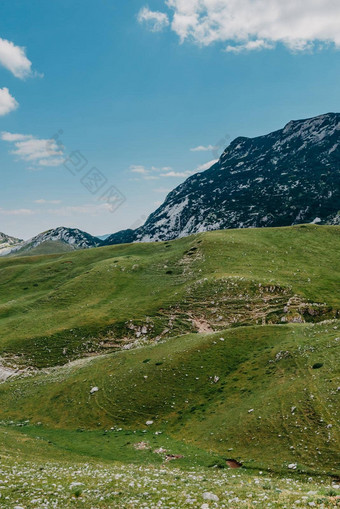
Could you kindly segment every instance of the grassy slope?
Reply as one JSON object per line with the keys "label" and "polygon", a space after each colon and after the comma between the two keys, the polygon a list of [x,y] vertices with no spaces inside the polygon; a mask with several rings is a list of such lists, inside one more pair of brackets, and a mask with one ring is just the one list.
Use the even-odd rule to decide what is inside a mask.
{"label": "grassy slope", "polygon": [[[227,300],[220,329],[233,309],[233,321],[246,323],[261,323],[261,313],[257,310],[263,299],[259,294],[258,285],[279,285],[277,307],[281,309],[291,294],[298,294],[304,299],[327,304],[329,308],[340,309],[340,296],[338,290],[340,282],[339,259],[340,227],[305,226],[290,228],[212,232],[168,243],[123,245],[58,255],[0,260],[0,355],[22,354],[21,362],[42,367],[66,362],[89,351],[100,351],[104,347],[114,347],[117,340],[134,335],[126,326],[128,319],[140,326],[149,322],[148,340],[160,335],[173,335],[193,329],[187,313],[209,320],[214,319],[213,299]],[[250,303],[257,301],[256,310],[247,314],[247,298]]]}
{"label": "grassy slope", "polygon": [[61,241],[46,241],[33,248],[29,245],[20,249],[18,252],[14,252],[11,256],[19,257],[24,256],[32,256],[41,255],[58,254],[65,253],[74,251],[76,249],[71,245]]}
{"label": "grassy slope", "polygon": [[[0,384],[0,419],[30,419],[31,424],[43,423],[45,431],[27,427],[27,433],[39,434],[57,445],[85,454],[97,449],[98,455],[108,458],[107,454],[98,452],[105,446],[106,436],[71,432],[78,428],[93,430],[120,426],[133,432],[138,430],[159,431],[206,451],[217,454],[225,459],[231,457],[242,461],[249,467],[269,467],[280,470],[292,462],[297,462],[301,471],[335,472],[339,447],[337,393],[339,382],[336,359],[339,330],[335,321],[330,325],[294,325],[238,328],[211,335],[194,334],[175,338],[157,345],[92,359],[73,366],[55,369],[45,374]],[[100,388],[96,394],[90,396],[90,389],[95,386]],[[111,459],[117,459],[117,450],[112,448]],[[323,364],[319,370],[311,368],[317,363]],[[144,424],[152,419],[155,423],[149,427]],[[166,446],[165,439],[157,444]]]}
{"label": "grassy slope", "polygon": [[[0,260],[0,353],[22,355],[21,362],[42,367],[52,366],[83,355],[88,351],[109,350],[101,345],[114,347],[122,336],[135,333],[125,325],[129,319],[136,325],[148,325],[148,341],[168,326],[169,332],[163,338],[193,329],[189,317],[200,319],[221,330],[216,334],[186,334],[140,348],[87,359],[61,368],[54,368],[27,378],[10,380],[0,386],[0,417],[4,422],[30,419],[30,425],[21,429],[29,436],[40,436],[58,449],[101,458],[128,461],[134,451],[118,434],[112,444],[103,429],[119,426],[129,435],[127,442],[139,441],[141,436],[184,456],[183,465],[197,457],[197,465],[205,465],[213,457],[223,461],[229,457],[241,460],[249,467],[270,467],[279,470],[294,461],[302,471],[335,472],[337,468],[338,420],[336,397],[339,384],[335,354],[340,323],[269,325],[280,321],[284,305],[292,295],[298,294],[302,301],[325,303],[318,317],[314,308],[306,318],[315,321],[332,316],[331,308],[339,309],[339,253],[340,228],[309,226],[292,228],[212,232],[169,243],[114,246],[63,255]],[[100,391],[90,396],[90,388],[98,385]],[[265,316],[266,326],[248,325],[262,322]],[[322,363],[321,369],[313,369],[314,363]],[[154,420],[153,426],[146,426],[146,420]],[[244,327],[226,328],[227,323]]]}
{"label": "grassy slope", "polygon": [[[57,448],[46,441],[19,433],[13,428],[0,429],[1,452],[0,473],[0,504],[2,509],[13,509],[13,507],[35,508],[50,506],[61,508],[97,509],[138,509],[142,507],[181,507],[186,508],[201,507],[204,502],[204,492],[212,493],[219,498],[218,504],[209,504],[209,507],[271,508],[304,507],[323,504],[322,507],[335,507],[337,503],[336,492],[329,479],[325,478],[308,479],[304,476],[296,476],[292,471],[287,478],[264,472],[255,473],[243,470],[224,470],[194,466],[189,469],[178,469],[175,462],[160,466],[155,454],[139,451],[140,457],[135,465],[104,461],[99,462],[89,456],[76,454],[64,449]],[[124,435],[125,441],[130,439]]]}

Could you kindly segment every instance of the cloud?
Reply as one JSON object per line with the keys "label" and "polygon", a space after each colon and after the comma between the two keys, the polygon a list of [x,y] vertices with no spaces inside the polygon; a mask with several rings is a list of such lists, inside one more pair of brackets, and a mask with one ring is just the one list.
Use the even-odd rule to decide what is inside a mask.
{"label": "cloud", "polygon": [[145,168],[145,166],[141,165],[131,165],[129,169],[133,173],[138,174],[140,177],[136,179],[131,179],[133,180],[137,180],[137,181],[141,179],[146,180],[156,180],[160,178],[159,173],[160,172],[171,171],[172,169],[171,167],[167,166],[160,168],[153,166],[149,169]]}
{"label": "cloud", "polygon": [[200,146],[195,147],[190,149],[190,151],[195,152],[199,152],[208,151],[217,150],[219,147],[211,145],[205,146],[200,145]]}
{"label": "cloud", "polygon": [[32,65],[31,61],[27,57],[25,48],[17,46],[12,42],[4,39],[0,38],[0,64],[7,69],[16,77],[20,79],[24,79],[34,74],[32,71]]}
{"label": "cloud", "polygon": [[332,45],[340,50],[340,32],[339,28],[340,10],[340,2],[332,0],[184,0],[165,0],[164,5],[171,10],[169,14],[160,12],[154,13],[146,7],[139,12],[139,22],[155,19],[160,21],[156,24],[158,31],[171,21],[171,28],[179,37],[181,42],[190,40],[199,45],[207,46],[216,42],[228,44],[225,49],[229,52],[239,53],[245,51],[275,48],[276,44],[281,43],[294,52],[323,48]]}
{"label": "cloud", "polygon": [[251,51],[265,49],[273,49],[274,47],[273,43],[263,40],[260,39],[256,40],[252,40],[247,42],[243,44],[239,44],[235,46],[231,45],[228,45],[225,50],[226,52],[239,53],[246,51]]}
{"label": "cloud", "polygon": [[146,24],[149,29],[154,32],[160,32],[170,24],[167,14],[157,11],[151,11],[148,7],[144,7],[139,11],[137,20],[142,24]]}
{"label": "cloud", "polygon": [[59,166],[64,163],[63,151],[63,147],[57,143],[54,139],[39,139],[32,135],[21,134],[5,132],[1,132],[1,139],[14,144],[15,149],[9,152],[18,157],[19,160],[22,160],[33,164],[32,168],[35,169],[43,167],[54,167]]}
{"label": "cloud", "polygon": [[200,165],[193,170],[189,170],[181,172],[171,171],[161,174],[162,177],[184,178],[191,176],[202,171],[204,171],[208,169],[218,161],[218,159],[214,159],[214,160],[209,161],[201,165]]}
{"label": "cloud", "polygon": [[149,172],[144,166],[140,165],[131,165],[130,167],[130,171],[133,173],[135,173],[143,175],[147,175]]}
{"label": "cloud", "polygon": [[34,203],[39,204],[59,204],[62,202],[59,200],[51,200],[41,199],[37,199],[39,200],[35,200]]}
{"label": "cloud", "polygon": [[36,212],[30,209],[13,209],[11,210],[0,208],[0,215],[11,216],[25,216],[34,215],[35,213]]}
{"label": "cloud", "polygon": [[18,108],[19,105],[15,98],[11,95],[8,89],[9,88],[3,87],[5,88],[0,88],[0,116],[3,116],[13,111]]}
{"label": "cloud", "polygon": [[195,173],[199,172],[204,171],[210,168],[219,161],[217,160],[219,159],[214,159],[212,160],[207,162],[203,164],[198,166],[194,172]]}
{"label": "cloud", "polygon": [[171,177],[178,178],[187,177],[193,174],[194,172],[189,170],[181,172],[171,171],[161,174],[162,177]]}

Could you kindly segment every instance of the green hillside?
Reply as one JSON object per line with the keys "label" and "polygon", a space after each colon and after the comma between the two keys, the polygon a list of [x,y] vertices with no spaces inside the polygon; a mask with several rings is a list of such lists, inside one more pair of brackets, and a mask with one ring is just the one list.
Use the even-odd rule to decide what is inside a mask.
{"label": "green hillside", "polygon": [[23,247],[17,252],[13,252],[10,256],[18,257],[25,256],[45,255],[54,254],[58,254],[70,252],[74,251],[76,249],[71,245],[61,241],[46,241],[33,248],[31,245]]}
{"label": "green hillside", "polygon": [[339,265],[340,227],[321,227],[310,225],[282,229],[234,230],[206,233],[171,242],[114,246],[56,255],[26,257],[0,260],[0,354],[9,364],[44,367],[62,364],[91,353],[112,351],[118,348],[149,343],[184,333],[214,331],[242,325],[295,322],[313,322],[337,317],[340,306],[340,276]]}
{"label": "green hillside", "polygon": [[339,476],[339,385],[338,350],[340,342],[340,266],[339,261],[340,227],[320,227],[311,225],[291,228],[210,232],[166,243],[122,245],[61,254],[0,260],[1,366],[20,370],[0,385],[0,427],[5,437],[17,436],[17,453],[11,451],[10,458],[32,443],[49,448],[51,459],[69,458],[70,463],[79,459],[160,467],[169,460],[181,469],[217,467],[226,468],[230,459],[249,471],[264,469],[278,473]]}
{"label": "green hillside", "polygon": [[[101,449],[103,439],[102,432],[95,436],[88,430],[120,428],[134,432],[148,429],[148,435],[159,431],[226,459],[231,457],[250,467],[282,469],[296,461],[301,471],[329,473],[336,469],[339,446],[337,392],[339,382],[336,358],[340,321],[331,325],[297,325],[236,328],[219,334],[191,334],[175,338],[157,345],[90,359],[62,368],[55,368],[34,377],[14,379],[0,386],[0,419],[29,420],[31,425],[41,424],[51,431],[27,427],[27,433],[38,434],[56,444],[84,454]],[[109,452],[98,454],[115,460],[117,451],[111,446]],[[89,393],[93,387],[98,387],[97,393]],[[132,436],[132,441],[141,440],[140,436]],[[164,445],[165,440],[162,436],[158,446]],[[83,433],[71,432],[81,428]]]}

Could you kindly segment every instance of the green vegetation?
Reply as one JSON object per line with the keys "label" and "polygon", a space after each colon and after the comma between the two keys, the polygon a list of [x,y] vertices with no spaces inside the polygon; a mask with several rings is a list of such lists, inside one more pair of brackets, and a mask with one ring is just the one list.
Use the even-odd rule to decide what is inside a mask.
{"label": "green vegetation", "polygon": [[[11,380],[0,386],[0,418],[7,422],[29,419],[31,424],[41,424],[47,428],[66,430],[92,430],[122,427],[126,432],[155,431],[182,440],[210,453],[238,460],[250,468],[271,468],[281,472],[291,463],[297,463],[299,472],[335,473],[337,466],[337,453],[339,449],[337,390],[339,384],[335,351],[339,344],[338,322],[331,325],[296,325],[236,328],[217,334],[191,334],[175,338],[156,345],[85,360],[63,368],[55,368],[34,376]],[[84,454],[92,454],[93,450],[101,451],[99,434],[94,442],[80,434]],[[79,452],[74,435],[62,434],[70,449]],[[51,430],[51,440],[59,440],[59,434]],[[323,363],[322,369],[312,369],[316,361]],[[90,394],[93,387],[99,388],[97,392]],[[98,457],[106,457],[102,452]]]}
{"label": "green vegetation", "polygon": [[2,509],[13,509],[13,507],[22,507],[26,509],[39,509],[45,507],[91,509],[132,509],[164,507],[200,508],[205,503],[210,507],[228,508],[232,507],[251,508],[271,507],[276,508],[307,507],[314,506],[334,508],[338,501],[336,497],[337,491],[329,478],[309,478],[290,472],[288,478],[262,471],[256,473],[243,470],[225,470],[195,466],[188,468],[177,468],[174,461],[159,465],[159,460],[154,464],[150,464],[150,456],[146,456],[142,450],[137,452],[146,459],[145,463],[126,464],[110,461],[99,462],[88,456],[78,455],[57,447],[52,443],[20,433],[13,428],[0,428],[0,437],[2,448],[0,471],[0,504]]}
{"label": "green vegetation", "polygon": [[[309,225],[291,228],[213,232],[165,243],[122,245],[56,255],[0,259],[0,365],[20,370],[0,385],[0,434],[2,438],[0,477],[12,479],[1,492],[0,507],[43,507],[44,494],[59,507],[155,507],[161,496],[163,478],[165,507],[174,502],[183,506],[201,507],[205,490],[219,497],[218,507],[267,507],[292,507],[299,498],[301,508],[312,503],[334,507],[331,479],[339,475],[339,368],[336,355],[340,344],[340,272],[339,267],[340,228]],[[304,476],[323,475],[316,488]],[[227,463],[233,459],[243,468],[230,471]],[[33,488],[29,491],[21,489],[26,482]],[[149,487],[157,482],[158,492]],[[132,480],[140,475],[141,483]]]}
{"label": "green vegetation", "polygon": [[290,228],[250,230],[235,230],[207,233],[166,243],[122,245],[57,255],[25,257],[0,260],[0,355],[12,364],[44,367],[61,364],[90,353],[104,352],[134,343],[142,344],[192,331],[221,330],[231,326],[296,321],[316,321],[336,317],[340,308],[340,276],[339,265],[340,227],[321,227],[310,225]]}

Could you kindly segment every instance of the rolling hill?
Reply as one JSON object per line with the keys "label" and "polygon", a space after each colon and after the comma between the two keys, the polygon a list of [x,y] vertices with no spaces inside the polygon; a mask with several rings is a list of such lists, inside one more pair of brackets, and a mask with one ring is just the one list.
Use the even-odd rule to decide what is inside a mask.
{"label": "rolling hill", "polygon": [[340,227],[304,225],[294,227],[220,231],[205,233],[170,242],[123,245],[46,256],[0,259],[0,313],[1,325],[0,348],[3,365],[13,372],[0,387],[0,418],[6,430],[18,424],[23,435],[49,443],[55,450],[100,459],[139,462],[138,448],[144,441],[147,461],[164,461],[165,456],[147,455],[153,445],[176,457],[177,466],[226,464],[229,459],[249,469],[263,468],[283,472],[292,468],[299,472],[338,475],[337,455],[339,440],[337,396],[340,383],[336,355],[339,345],[339,259]]}

